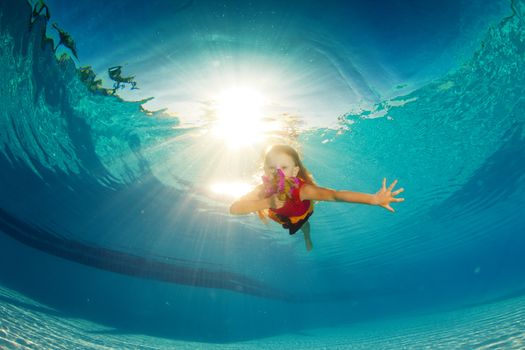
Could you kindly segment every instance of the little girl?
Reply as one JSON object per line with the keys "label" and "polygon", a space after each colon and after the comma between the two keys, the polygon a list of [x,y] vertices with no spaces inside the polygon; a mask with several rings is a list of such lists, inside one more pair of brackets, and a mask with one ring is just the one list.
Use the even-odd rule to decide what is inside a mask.
{"label": "little girl", "polygon": [[289,229],[290,235],[295,234],[299,229],[303,230],[307,251],[311,250],[313,246],[310,237],[310,225],[307,220],[313,213],[313,201],[337,201],[377,205],[394,212],[394,209],[390,206],[390,202],[402,202],[405,198],[393,198],[404,190],[404,188],[391,192],[398,180],[396,180],[386,189],[386,178],[383,179],[382,187],[376,194],[368,194],[343,190],[339,191],[326,188],[318,187],[314,182],[311,175],[303,165],[295,149],[286,145],[274,145],[266,153],[264,163],[264,183],[258,186],[251,192],[242,197],[233,203],[230,208],[230,213],[237,215],[258,212],[262,220],[268,217],[282,225],[284,229]]}

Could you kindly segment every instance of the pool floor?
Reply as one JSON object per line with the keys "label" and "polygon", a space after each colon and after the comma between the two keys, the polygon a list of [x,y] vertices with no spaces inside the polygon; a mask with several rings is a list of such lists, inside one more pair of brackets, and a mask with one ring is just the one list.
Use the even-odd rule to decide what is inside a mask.
{"label": "pool floor", "polygon": [[210,349],[417,349],[525,349],[525,296],[463,309],[435,314],[377,321],[338,327],[305,330],[299,333],[289,334],[241,342],[221,344],[192,342],[152,337],[147,335],[123,333],[118,330],[80,319],[70,318],[60,313],[5,287],[0,287],[0,348],[15,349]]}

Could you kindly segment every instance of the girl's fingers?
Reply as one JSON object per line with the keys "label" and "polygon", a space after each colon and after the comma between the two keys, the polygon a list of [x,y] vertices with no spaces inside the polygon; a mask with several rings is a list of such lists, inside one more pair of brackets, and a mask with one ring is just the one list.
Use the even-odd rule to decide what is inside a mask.
{"label": "girl's fingers", "polygon": [[405,200],[405,198],[396,198],[395,201],[397,202],[401,202]]}
{"label": "girl's fingers", "polygon": [[405,190],[403,189],[405,188],[402,188],[393,192],[392,193],[393,196],[397,195]]}
{"label": "girl's fingers", "polygon": [[382,189],[386,189],[386,178],[383,178],[382,185]]}
{"label": "girl's fingers", "polygon": [[395,180],[394,180],[392,184],[388,187],[388,191],[391,191],[398,181],[397,179]]}

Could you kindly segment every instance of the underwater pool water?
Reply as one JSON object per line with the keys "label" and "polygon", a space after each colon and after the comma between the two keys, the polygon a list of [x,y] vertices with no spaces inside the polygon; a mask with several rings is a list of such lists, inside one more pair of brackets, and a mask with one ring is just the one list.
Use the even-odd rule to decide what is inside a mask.
{"label": "underwater pool water", "polygon": [[[330,348],[434,348],[519,349],[524,347],[525,221],[522,208],[525,189],[525,83],[525,4],[520,0],[464,4],[445,3],[439,15],[452,18],[443,36],[402,39],[379,29],[358,40],[352,35],[371,25],[363,18],[345,32],[345,10],[355,16],[372,11],[359,1],[317,7],[310,1],[301,6],[226,3],[222,12],[208,2],[152,2],[157,20],[144,20],[142,34],[152,47],[138,55],[141,37],[135,28],[117,34],[112,26],[130,25],[120,17],[110,24],[111,36],[99,25],[122,3],[94,4],[98,16],[86,17],[87,5],[50,2],[51,22],[41,15],[29,26],[32,3],[10,0],[0,4],[0,331],[0,346],[8,348],[161,348]],[[227,211],[233,198],[211,189],[218,182],[253,185],[259,178],[260,154],[271,141],[296,145],[320,186],[373,193],[379,189],[382,178],[398,179],[407,201],[395,204],[396,214],[377,207],[340,203],[317,203],[311,222],[314,250],[307,253],[301,235],[290,236],[276,224],[264,225],[255,215],[233,216]],[[277,123],[278,129],[268,129],[262,141],[236,149],[213,134],[217,114],[203,92],[235,78],[236,71],[242,81],[256,79],[263,93],[286,88],[286,94],[269,94],[264,122]],[[84,76],[79,67],[91,64],[99,74],[129,58],[140,92],[125,88],[112,95],[110,79]],[[89,17],[83,35],[74,24],[79,60],[65,46],[53,52],[58,39],[50,24],[57,18],[61,26]],[[398,11],[379,1],[376,5],[430,32],[417,17],[424,8],[400,2]],[[156,110],[146,94],[159,91],[159,101],[177,100],[168,110]],[[267,82],[247,71],[252,67],[268,67]],[[407,57],[393,51],[393,45],[419,55],[406,64]],[[140,5],[127,12],[129,22],[140,16]],[[305,37],[301,34],[314,21],[321,27]],[[180,87],[172,87],[174,78],[161,78],[173,69]],[[198,20],[191,20],[208,6],[214,9]],[[184,120],[184,110],[194,118],[201,113],[200,122]],[[173,56],[167,57],[165,50],[176,43]],[[108,55],[93,52],[97,42]],[[418,32],[406,22],[399,29]],[[164,32],[156,42],[147,35]],[[287,76],[290,80],[275,82],[270,78]],[[263,33],[261,29],[274,24],[278,27]],[[484,22],[465,9],[476,10]],[[211,67],[199,69],[208,59]]]}

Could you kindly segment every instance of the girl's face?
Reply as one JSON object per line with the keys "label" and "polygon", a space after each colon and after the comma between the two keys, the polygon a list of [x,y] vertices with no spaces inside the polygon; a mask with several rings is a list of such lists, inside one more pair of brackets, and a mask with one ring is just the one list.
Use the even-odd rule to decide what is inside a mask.
{"label": "girl's face", "polygon": [[286,177],[296,177],[299,172],[299,167],[295,163],[292,157],[285,153],[271,153],[267,155],[264,168],[265,175],[271,178],[277,173],[277,169],[281,169]]}

